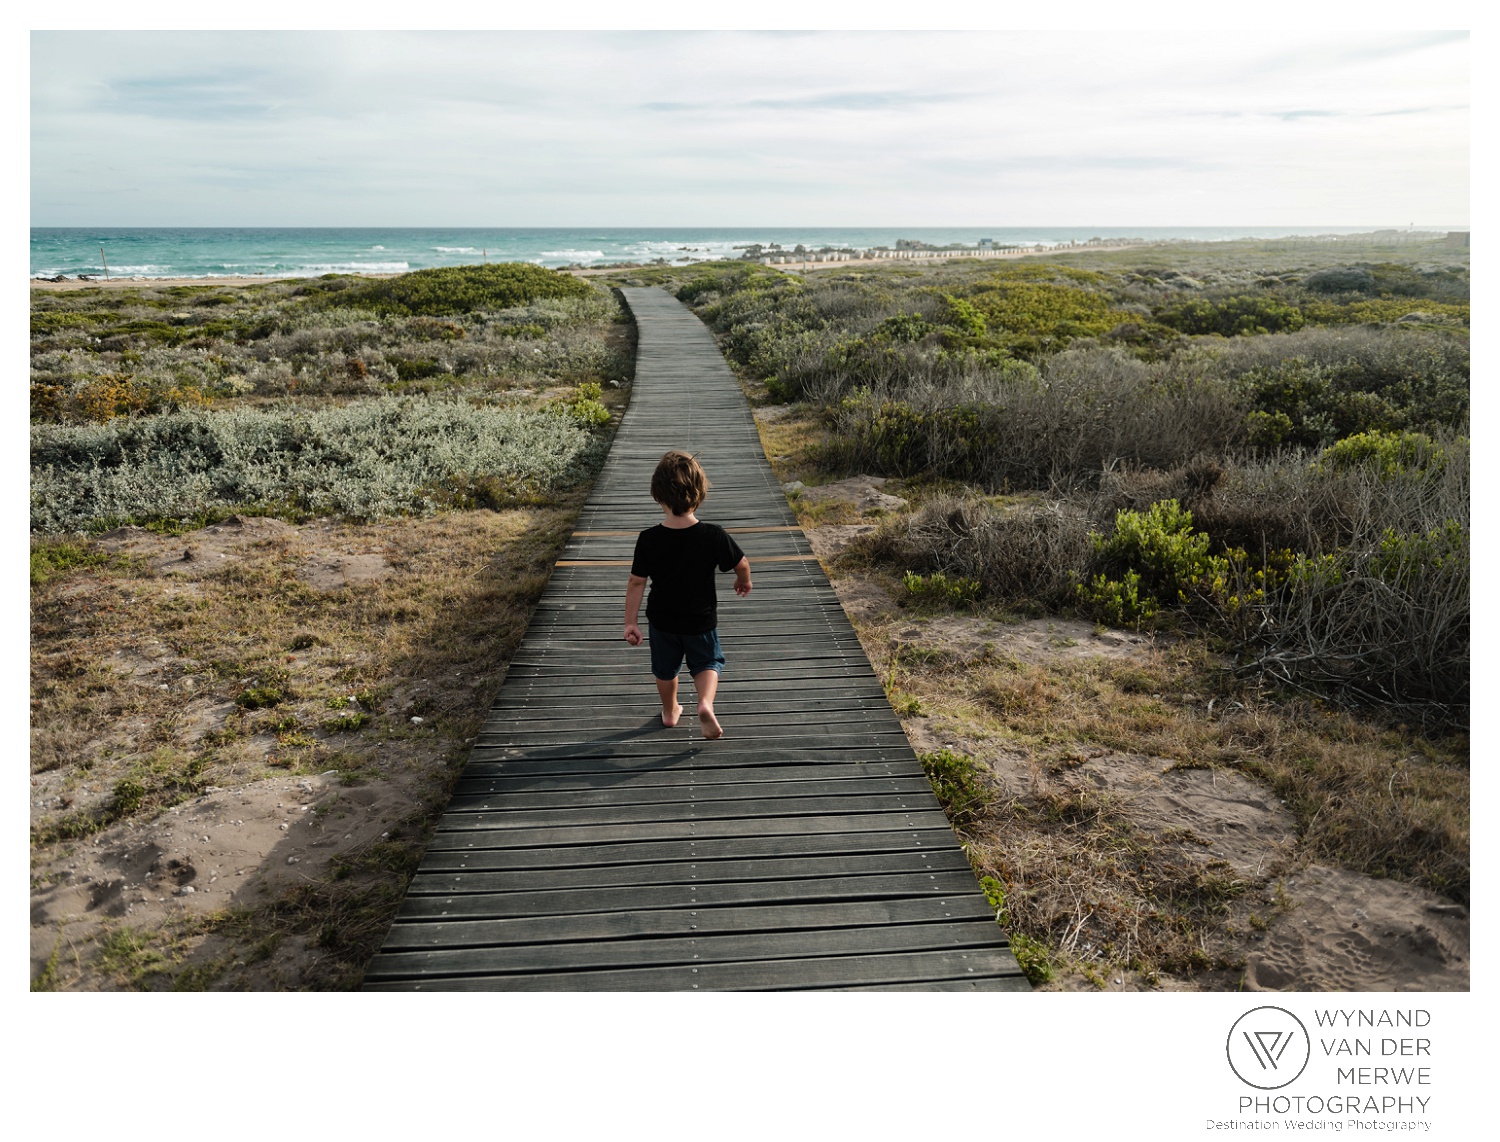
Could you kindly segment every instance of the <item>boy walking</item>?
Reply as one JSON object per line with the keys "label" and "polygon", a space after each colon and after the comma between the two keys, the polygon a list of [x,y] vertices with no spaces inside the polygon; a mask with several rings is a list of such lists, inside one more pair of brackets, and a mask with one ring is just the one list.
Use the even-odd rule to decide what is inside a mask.
{"label": "boy walking", "polygon": [[734,592],[743,598],[752,590],[749,562],[736,542],[720,525],[699,521],[694,513],[706,498],[709,485],[703,469],[690,454],[674,450],[663,455],[651,479],[651,495],[664,511],[663,522],[640,533],[636,543],[626,594],[624,637],[634,647],[643,641],[636,617],[649,579],[652,588],[646,605],[652,668],[662,705],[661,722],[668,727],[676,726],[683,709],[677,700],[677,675],[685,658],[698,696],[698,716],[705,739],[717,739],[724,734],[712,708],[720,673],[725,661],[717,635],[717,606],[714,571],[734,571]]}

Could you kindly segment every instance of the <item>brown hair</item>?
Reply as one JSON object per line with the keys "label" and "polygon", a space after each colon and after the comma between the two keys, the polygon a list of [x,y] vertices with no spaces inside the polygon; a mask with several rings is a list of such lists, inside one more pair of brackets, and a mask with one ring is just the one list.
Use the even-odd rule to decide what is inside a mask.
{"label": "brown hair", "polygon": [[705,473],[693,456],[677,449],[666,453],[658,463],[652,477],[650,489],[654,500],[670,509],[674,515],[682,515],[694,510],[704,502],[710,485]]}

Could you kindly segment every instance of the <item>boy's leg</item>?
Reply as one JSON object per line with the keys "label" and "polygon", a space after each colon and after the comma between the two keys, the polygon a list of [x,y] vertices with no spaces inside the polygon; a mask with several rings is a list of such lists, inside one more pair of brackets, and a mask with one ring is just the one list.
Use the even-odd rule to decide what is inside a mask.
{"label": "boy's leg", "polygon": [[676,725],[682,713],[682,707],[677,701],[678,679],[674,676],[671,680],[655,679],[662,706],[661,718],[663,725],[670,728]]}
{"label": "boy's leg", "polygon": [[716,739],[722,736],[723,730],[714,713],[713,704],[719,679],[719,672],[713,669],[706,669],[692,676],[698,697],[698,715],[705,739]]}
{"label": "boy's leg", "polygon": [[698,698],[698,716],[705,740],[711,740],[723,737],[723,731],[714,711],[714,701],[719,680],[718,668],[723,666],[724,659],[715,630],[700,636],[694,636],[694,641],[687,646],[687,665],[693,679]]}
{"label": "boy's leg", "polygon": [[677,702],[678,682],[677,676],[682,663],[684,652],[679,639],[668,632],[663,632],[648,624],[652,665],[652,669],[662,706],[661,720],[663,725],[669,728],[676,725],[682,713],[682,706]]}

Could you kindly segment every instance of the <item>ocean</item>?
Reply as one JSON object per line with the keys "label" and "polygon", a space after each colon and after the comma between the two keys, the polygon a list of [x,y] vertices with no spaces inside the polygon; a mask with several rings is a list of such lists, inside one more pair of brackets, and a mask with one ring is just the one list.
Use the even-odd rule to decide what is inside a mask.
{"label": "ocean", "polygon": [[917,227],[897,228],[815,228],[741,227],[703,228],[31,228],[30,272],[32,277],[105,273],[106,263],[110,276],[204,278],[257,275],[297,277],[336,273],[394,273],[447,265],[517,261],[553,267],[662,260],[677,263],[739,257],[741,248],[751,244],[864,249],[893,246],[902,238],[938,245],[991,239],[996,245],[1052,245],[1095,238],[1172,239],[1202,241],[1359,233],[1370,227]]}

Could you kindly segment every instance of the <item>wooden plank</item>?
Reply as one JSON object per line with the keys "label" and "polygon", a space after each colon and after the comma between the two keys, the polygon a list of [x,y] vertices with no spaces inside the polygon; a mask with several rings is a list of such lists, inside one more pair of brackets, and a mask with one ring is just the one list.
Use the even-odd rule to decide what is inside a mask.
{"label": "wooden plank", "polygon": [[675,965],[691,966],[715,963],[942,950],[994,948],[996,942],[993,918],[962,923],[740,933],[728,936],[649,940],[595,941],[566,945],[465,948],[403,952],[382,956],[374,977],[412,979],[626,968]]}
{"label": "wooden plank", "polygon": [[472,977],[450,977],[386,984],[376,980],[371,989],[462,991],[503,989],[513,991],[562,991],[793,990],[936,981],[971,980],[981,987],[991,980],[996,990],[1017,990],[1006,982],[1020,973],[1006,948],[997,948],[784,960],[768,960],[692,966]]}
{"label": "wooden plank", "polygon": [[458,869],[510,869],[515,870],[576,868],[602,870],[638,863],[648,864],[699,859],[709,860],[765,858],[782,859],[837,855],[944,850],[952,848],[952,835],[945,827],[936,829],[820,834],[791,833],[782,835],[622,842],[602,845],[557,846],[540,849],[488,849],[469,846],[457,849],[429,849],[421,867],[424,873]]}
{"label": "wooden plank", "polygon": [[645,770],[678,771],[688,767],[698,768],[768,766],[799,764],[867,764],[906,760],[915,766],[915,762],[899,742],[851,744],[847,741],[829,740],[820,747],[806,743],[795,746],[737,746],[732,742],[683,741],[674,749],[658,744],[612,749],[561,748],[519,751],[496,748],[480,750],[476,747],[469,764],[479,773],[491,775],[578,774],[628,774]]}
{"label": "wooden plank", "polygon": [[926,809],[937,804],[930,788],[923,793],[901,792],[824,796],[780,796],[740,800],[713,796],[712,786],[697,799],[655,803],[533,809],[511,808],[504,796],[452,803],[442,819],[444,828],[460,828],[470,821],[473,828],[503,829],[560,828],[593,825],[687,823],[739,818],[763,819],[857,813],[882,814]]}
{"label": "wooden plank", "polygon": [[993,916],[981,900],[953,895],[945,899],[918,898],[746,907],[648,910],[469,921],[396,922],[385,945],[392,950],[538,944],[556,946],[594,940],[653,939],[674,936],[704,938],[712,935],[780,930],[825,930],[838,928],[971,921],[993,922]]}
{"label": "wooden plank", "polygon": [[405,921],[429,919],[479,919],[671,908],[685,908],[780,903],[802,903],[926,896],[941,899],[948,895],[973,893],[978,890],[971,871],[956,872],[884,874],[760,882],[658,885],[445,896],[407,895],[398,919]]}
{"label": "wooden plank", "polygon": [[649,769],[623,773],[604,771],[564,774],[518,775],[501,769],[497,775],[479,773],[467,767],[454,793],[521,795],[543,787],[549,796],[607,796],[615,792],[635,791],[650,788],[679,788],[688,783],[695,787],[718,784],[742,787],[771,779],[780,784],[836,782],[840,790],[851,788],[841,783],[851,779],[922,778],[921,770],[908,764],[894,765],[890,761],[855,765],[803,765],[705,768],[689,771]]}
{"label": "wooden plank", "polygon": [[819,816],[715,818],[684,823],[676,821],[541,826],[522,829],[491,825],[485,817],[466,814],[441,817],[428,849],[497,848],[527,848],[601,844],[619,841],[677,840],[686,837],[705,839],[750,836],[804,835],[810,833],[886,832],[899,829],[920,830],[949,827],[940,809],[910,810],[901,815],[886,813],[834,814]]}
{"label": "wooden plank", "polygon": [[600,868],[471,870],[462,868],[418,873],[408,890],[411,895],[450,895],[656,885],[731,883],[770,880],[822,879],[826,877],[921,872],[954,872],[970,870],[967,861],[958,850],[839,855],[823,857],[802,856],[778,860],[757,857],[743,860],[692,860],[655,864],[631,864]]}

